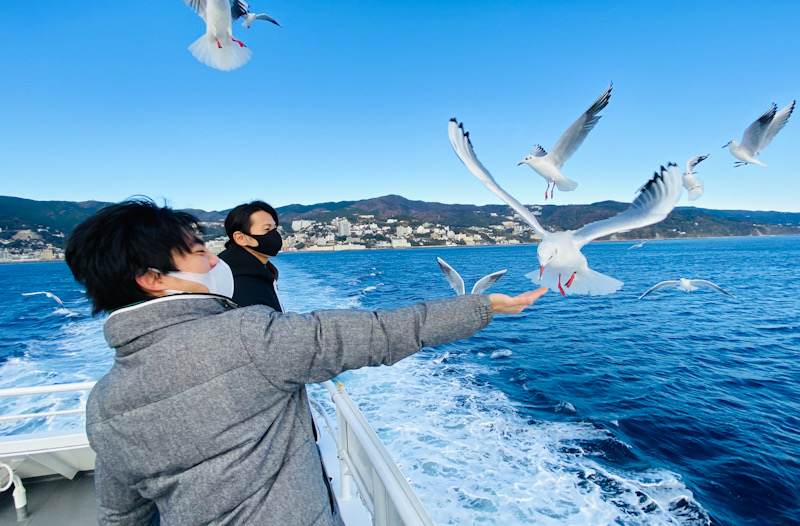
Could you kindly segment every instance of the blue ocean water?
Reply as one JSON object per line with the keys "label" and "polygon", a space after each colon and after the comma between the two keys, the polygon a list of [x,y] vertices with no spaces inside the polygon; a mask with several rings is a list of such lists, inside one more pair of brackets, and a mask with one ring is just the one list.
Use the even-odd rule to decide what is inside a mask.
{"label": "blue ocean water", "polygon": [[[628,251],[632,243],[593,243],[583,249],[592,268],[626,282],[621,292],[610,296],[565,298],[551,291],[521,316],[499,316],[474,338],[424,351],[391,367],[368,368],[339,376],[413,484],[436,524],[619,524],[630,525],[687,524],[753,525],[800,523],[800,381],[796,366],[800,357],[800,237],[761,237],[649,242]],[[463,275],[468,289],[483,275],[506,268],[510,270],[489,292],[519,293],[534,286],[523,275],[536,267],[535,245],[325,253],[281,254],[275,261],[280,270],[280,293],[286,309],[302,311],[324,308],[389,308],[453,294],[435,262],[440,256]],[[111,364],[111,355],[102,338],[103,317],[91,318],[89,305],[63,263],[0,265],[0,324],[0,387],[98,379]],[[640,294],[659,281],[683,277],[709,279],[736,295],[735,299],[706,289],[691,293],[664,289],[638,301]],[[66,423],[32,422],[0,426],[0,434],[19,433],[54,426],[81,426],[79,418]],[[24,402],[0,401],[2,412],[38,409],[55,400],[50,396]],[[22,292],[49,290],[64,300],[64,309],[45,296],[21,296]],[[59,409],[78,404],[79,400],[58,398]]]}

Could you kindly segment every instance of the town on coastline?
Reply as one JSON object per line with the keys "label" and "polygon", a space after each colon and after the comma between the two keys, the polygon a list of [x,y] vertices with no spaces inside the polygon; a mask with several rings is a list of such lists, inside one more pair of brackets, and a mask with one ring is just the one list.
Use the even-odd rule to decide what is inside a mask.
{"label": "town on coastline", "polygon": [[[277,209],[281,222],[279,228],[284,239],[283,252],[304,252],[411,248],[416,247],[530,244],[539,240],[530,227],[509,207],[502,205],[451,205],[408,200],[400,196],[391,195],[361,201],[320,203],[312,205],[289,205]],[[0,196],[0,263],[64,260],[64,244],[75,225],[108,203],[94,201],[80,202],[47,202]],[[608,240],[679,239],[706,237],[781,235],[800,235],[800,213],[698,209],[693,207],[677,207],[666,220],[658,224],[611,236]],[[575,230],[588,223],[616,215],[629,207],[624,203],[608,201],[585,205],[528,205],[549,231]],[[207,245],[215,254],[223,250],[226,239],[223,223],[228,211],[206,211],[189,208],[203,223]]]}
{"label": "town on coastline", "polygon": [[[540,239],[517,214],[499,217],[497,213],[490,213],[500,222],[486,227],[476,226],[461,228],[435,223],[393,218],[379,219],[371,214],[360,214],[350,218],[338,217],[326,222],[310,220],[294,220],[288,225],[278,226],[284,239],[283,252],[307,252],[405,248],[435,246],[511,245],[534,242]],[[0,263],[64,260],[63,247],[67,234],[44,227],[34,229],[22,229],[0,238]],[[226,238],[222,221],[202,222],[206,232],[206,245],[214,253],[222,252]],[[531,210],[538,216],[541,212],[534,205]]]}

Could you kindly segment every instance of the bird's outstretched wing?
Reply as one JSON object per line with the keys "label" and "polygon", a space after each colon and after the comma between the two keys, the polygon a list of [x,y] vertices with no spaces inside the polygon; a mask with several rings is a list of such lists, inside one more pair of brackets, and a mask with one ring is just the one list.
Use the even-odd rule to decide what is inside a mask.
{"label": "bird's outstretched wing", "polygon": [[491,175],[475,156],[468,134],[463,131],[463,124],[457,123],[456,119],[451,119],[448,130],[450,141],[457,155],[465,165],[487,188],[498,196],[520,215],[533,229],[539,236],[544,237],[546,233],[534,216],[528,209],[499,186]]}
{"label": "bird's outstretched wing", "polygon": [[264,13],[260,13],[255,16],[256,21],[257,20],[262,20],[273,23],[274,24],[280,27],[282,27],[280,23],[279,23],[274,19]]}
{"label": "bird's outstretched wing", "polygon": [[640,193],[628,209],[615,216],[588,224],[575,231],[574,238],[579,247],[583,246],[593,240],[618,232],[627,231],[660,222],[673,210],[680,197],[682,189],[682,176],[680,171],[674,163],[669,163],[667,168],[661,167],[660,171],[640,189]]}
{"label": "bird's outstretched wing", "polygon": [[250,11],[249,12],[250,6],[245,1],[241,0],[232,0],[231,5],[231,19],[234,21],[243,16],[247,15]]}
{"label": "bird's outstretched wing", "polygon": [[775,116],[777,109],[777,105],[773,103],[764,113],[745,130],[742,140],[741,146],[753,155],[759,153],[762,147],[761,143],[769,127]]}
{"label": "bird's outstretched wing", "polygon": [[677,285],[680,281],[672,280],[663,281],[655,285],[642,294],[638,299],[641,299],[653,292],[667,286],[673,285]]}
{"label": "bird's outstretched wing", "polygon": [[562,167],[564,162],[575,152],[585,139],[588,134],[598,122],[601,117],[597,114],[609,103],[613,83],[611,83],[600,97],[593,103],[591,107],[574,122],[564,133],[548,154],[552,161],[558,168]]}
{"label": "bird's outstretched wing", "polygon": [[437,257],[437,261],[447,280],[457,295],[465,295],[465,285],[463,280],[457,271],[456,271],[442,259]]}
{"label": "bird's outstretched wing", "polygon": [[474,286],[471,293],[474,294],[480,294],[490,287],[506,273],[508,269],[503,269],[505,270],[498,271],[488,275],[480,279]]}
{"label": "bird's outstretched wing", "polygon": [[686,173],[693,173],[694,167],[701,162],[707,158],[710,154],[705,154],[694,157],[687,162],[686,167]]}
{"label": "bird's outstretched wing", "polygon": [[206,0],[184,0],[187,5],[191,8],[205,21],[206,19]]}
{"label": "bird's outstretched wing", "polygon": [[713,289],[732,297],[736,297],[735,296],[726,291],[717,285],[707,280],[692,279],[690,282],[693,286],[705,286]]}
{"label": "bird's outstretched wing", "polygon": [[792,103],[786,106],[777,112],[762,136],[758,151],[754,152],[757,154],[767,146],[778,132],[784,127],[792,113],[795,106],[795,100]]}

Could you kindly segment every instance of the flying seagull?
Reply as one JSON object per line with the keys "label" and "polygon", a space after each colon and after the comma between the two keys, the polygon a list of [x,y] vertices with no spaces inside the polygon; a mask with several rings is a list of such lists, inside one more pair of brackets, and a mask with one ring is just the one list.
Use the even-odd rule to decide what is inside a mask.
{"label": "flying seagull", "polygon": [[64,305],[60,298],[58,297],[54,294],[50,292],[46,291],[37,291],[39,292],[22,293],[23,296],[27,296],[38,295],[43,294],[50,298],[54,299],[59,305],[60,307],[64,308]]}
{"label": "flying seagull", "polygon": [[688,292],[696,291],[701,287],[707,287],[732,297],[736,297],[710,281],[704,280],[680,278],[679,280],[673,280],[663,281],[655,285],[641,295],[638,299],[642,299],[649,294],[664,287],[671,287]]}
{"label": "flying seagull", "polygon": [[[256,20],[262,20],[270,22],[278,26],[278,27],[282,27],[276,20],[264,13],[257,14],[248,12],[243,15],[244,19],[242,26],[246,28],[250,28],[251,24]],[[244,3],[243,1],[239,3]]]}
{"label": "flying seagull", "polygon": [[248,28],[254,19],[267,19],[279,26],[278,23],[265,15],[254,15],[249,12],[249,5],[242,0],[184,0],[206,23],[206,33],[189,46],[189,50],[197,60],[213,68],[225,71],[236,69],[248,62],[252,53],[243,42],[234,38],[232,34],[232,21],[242,17],[246,18],[243,25]]}
{"label": "flying seagull", "polygon": [[[548,189],[552,198],[555,187],[562,191],[572,191],[577,187],[577,183],[568,179],[561,174],[560,170],[567,159],[573,155],[599,120],[601,116],[597,115],[609,103],[613,82],[584,114],[579,117],[563,134],[552,150],[548,152],[539,145],[535,145],[530,155],[526,156],[518,165],[527,164],[547,181],[548,185],[545,194],[545,201],[548,197]],[[550,183],[554,184],[551,191]]]}
{"label": "flying seagull", "polygon": [[[437,256],[437,261],[446,278],[457,295],[465,295],[465,285],[463,280],[459,273],[443,260]],[[508,270],[501,270],[488,275],[480,279],[473,287],[471,294],[480,294],[490,287],[505,274]]]}
{"label": "flying seagull", "polygon": [[795,106],[795,101],[778,111],[775,103],[745,130],[741,144],[731,140],[723,147],[728,147],[732,155],[738,159],[733,167],[740,167],[749,163],[767,167],[767,165],[755,159],[787,122]]}
{"label": "flying seagull", "polygon": [[683,175],[683,185],[687,190],[689,200],[693,201],[699,198],[702,194],[704,190],[704,184],[701,178],[697,177],[694,171],[693,172],[695,166],[707,158],[709,154],[706,154],[694,157],[687,162],[686,167],[686,171]]}
{"label": "flying seagull", "polygon": [[630,250],[634,248],[639,248],[643,246],[647,241],[648,240],[642,240],[642,241],[629,247],[627,250]]}
{"label": "flying seagull", "polygon": [[[628,209],[615,216],[588,224],[575,231],[551,232],[544,229],[529,210],[499,186],[491,175],[475,156],[471,142],[462,125],[451,119],[448,130],[451,143],[457,155],[472,173],[491,191],[500,197],[525,220],[542,239],[537,248],[537,255],[540,265],[538,280],[549,289],[557,287],[563,296],[575,294],[603,295],[615,292],[623,285],[621,281],[589,269],[587,261],[580,249],[590,241],[616,233],[642,227],[662,221],[673,209],[682,191],[680,170],[671,162],[667,168],[663,167],[639,190],[639,194]],[[531,272],[525,276],[533,280],[537,273]]]}

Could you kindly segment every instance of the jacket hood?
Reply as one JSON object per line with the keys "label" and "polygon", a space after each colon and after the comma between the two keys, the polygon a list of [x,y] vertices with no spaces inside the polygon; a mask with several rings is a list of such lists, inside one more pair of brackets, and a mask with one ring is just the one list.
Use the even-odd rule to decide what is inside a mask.
{"label": "jacket hood", "polygon": [[152,343],[145,337],[154,331],[210,315],[218,314],[239,307],[236,303],[225,297],[209,294],[185,293],[161,297],[119,309],[111,313],[104,326],[104,335],[108,345],[116,350],[118,354],[127,355]]}

